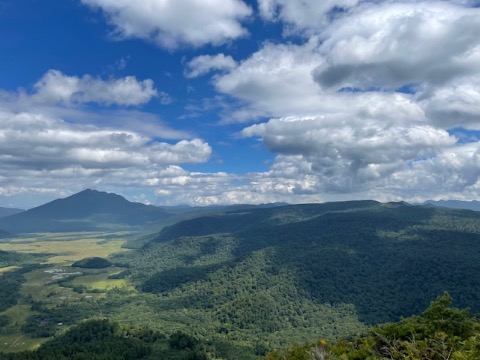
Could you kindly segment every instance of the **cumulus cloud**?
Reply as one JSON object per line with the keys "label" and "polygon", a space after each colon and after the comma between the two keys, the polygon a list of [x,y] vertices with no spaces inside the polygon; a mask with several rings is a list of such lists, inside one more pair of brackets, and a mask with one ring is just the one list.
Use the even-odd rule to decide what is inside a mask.
{"label": "cumulus cloud", "polygon": [[258,0],[258,5],[260,13],[263,19],[270,21],[281,21],[286,24],[287,33],[298,32],[308,32],[317,31],[328,23],[329,19],[350,8],[358,4],[359,0],[325,0],[321,1],[313,0]]}
{"label": "cumulus cloud", "polygon": [[186,64],[186,69],[185,74],[187,78],[193,78],[201,76],[207,74],[212,71],[217,70],[229,70],[234,69],[237,65],[234,59],[230,56],[226,56],[223,54],[218,54],[213,56],[209,55],[204,55],[198,56],[194,58]]}
{"label": "cumulus cloud", "polygon": [[258,136],[262,138],[267,147],[276,152],[289,155],[299,155],[311,165],[311,170],[322,175],[324,183],[329,184],[326,190],[335,190],[339,192],[345,192],[352,191],[354,187],[360,188],[370,181],[388,176],[394,172],[403,170],[409,162],[421,158],[435,156],[438,151],[455,144],[456,140],[445,131],[424,124],[407,122],[401,118],[396,121],[388,121],[387,117],[378,119],[369,115],[361,115],[353,116],[354,121],[338,126],[340,121],[348,117],[345,113],[330,117],[273,119],[264,124],[247,127],[242,132],[244,136]]}
{"label": "cumulus cloud", "polygon": [[113,104],[127,106],[138,105],[146,103],[158,95],[151,78],[139,82],[134,76],[128,76],[123,78],[103,80],[86,75],[80,78],[76,76],[68,76],[57,70],[50,70],[34,85],[35,93],[33,98],[36,102],[57,104],[84,103],[97,103],[105,105],[109,105]]}
{"label": "cumulus cloud", "polygon": [[385,89],[392,90],[411,83],[419,86],[442,85],[457,77],[478,73],[480,69],[480,39],[477,35],[480,31],[480,8],[467,8],[445,2],[388,3],[376,4],[342,19],[332,22],[324,34],[326,38],[319,49],[325,56],[325,62],[319,65],[314,72],[315,79],[322,87],[338,89],[348,87],[364,89]]}
{"label": "cumulus cloud", "polygon": [[309,113],[317,111],[320,103],[324,100],[320,87],[313,80],[311,72],[324,58],[317,52],[318,42],[317,38],[313,38],[303,45],[265,43],[259,50],[243,61],[235,68],[226,74],[215,77],[214,82],[215,87],[219,92],[227,94],[242,101],[241,109],[230,114],[225,120],[229,122],[242,121],[248,121],[263,116],[280,116]]}
{"label": "cumulus cloud", "polygon": [[[345,114],[345,118],[339,120],[341,124],[355,119],[354,117],[370,111],[382,113],[375,117],[380,121],[385,117],[416,119],[420,121],[426,121],[423,110],[412,95],[392,92],[378,91],[361,92],[335,91],[325,91],[316,83],[312,73],[319,65],[325,62],[325,58],[320,51],[321,44],[318,38],[314,37],[302,45],[265,43],[259,50],[226,74],[215,77],[214,84],[217,90],[241,101],[241,107],[233,108],[231,112],[225,115],[224,122],[243,122],[256,120],[263,117],[315,117],[321,115]],[[347,106],[351,113],[345,112]]]}
{"label": "cumulus cloud", "polygon": [[[156,187],[155,192],[159,200],[167,204],[174,204],[181,203],[204,206],[206,205],[247,203],[254,204],[286,201],[295,202],[310,201],[321,201],[321,194],[302,194],[296,190],[303,189],[309,186],[309,178],[297,173],[288,173],[285,169],[279,170],[271,170],[265,173],[231,174],[222,172],[212,173],[189,172],[177,166],[173,166],[158,174],[158,177],[149,182]],[[294,192],[299,198],[293,198]]]}
{"label": "cumulus cloud", "polygon": [[[466,8],[457,2],[386,2],[371,4],[364,4],[335,20],[318,35],[313,35],[303,45],[266,43],[256,52],[223,75],[214,77],[214,84],[217,91],[231,96],[241,101],[240,106],[225,116],[224,122],[250,121],[265,117],[304,116],[335,112],[345,104],[363,96],[360,92],[394,92],[401,87],[415,93],[418,103],[425,107],[427,115],[435,117],[444,124],[449,123],[456,126],[471,126],[477,116],[475,98],[460,100],[460,95],[452,90],[463,88],[463,94],[475,95],[475,84],[480,68],[480,40],[476,34],[480,31],[479,8]],[[459,104],[452,115],[452,101]],[[449,109],[441,109],[442,100],[444,105],[451,104]],[[459,110],[461,102],[469,105]],[[451,100],[446,100],[447,93]]]}
{"label": "cumulus cloud", "polygon": [[183,45],[188,45],[198,47],[208,44],[219,45],[246,35],[247,31],[240,22],[250,16],[253,11],[242,0],[207,1],[203,0],[146,0],[139,2],[124,0],[113,1],[109,0],[82,0],[83,3],[92,7],[101,9],[114,27],[114,36],[122,39],[135,38],[151,41],[159,46],[170,49]]}
{"label": "cumulus cloud", "polygon": [[[276,179],[272,183],[255,181],[272,194],[278,195],[280,190],[305,199],[313,199],[320,194],[321,199],[363,198],[419,200],[440,195],[462,197],[462,192],[478,195],[480,168],[477,160],[479,144],[474,140],[468,144],[461,144],[456,136],[449,133],[450,128],[479,129],[479,39],[479,8],[467,8],[473,3],[464,1],[438,2],[389,1],[357,4],[344,4],[349,10],[330,18],[315,29],[305,20],[298,20],[310,31],[304,44],[278,44],[266,43],[256,52],[225,74],[213,78],[217,90],[238,100],[240,105],[227,114],[224,121],[254,121],[269,116],[269,121],[244,128],[242,136],[258,138],[273,152],[279,154],[271,170],[262,174],[261,179]],[[266,19],[280,20],[292,26],[294,12],[280,1],[259,1],[260,9]],[[305,7],[316,5],[303,1]]]}
{"label": "cumulus cloud", "polygon": [[29,168],[39,170],[61,169],[73,167],[88,169],[102,169],[140,167],[146,167],[165,164],[197,163],[206,161],[210,155],[211,149],[209,145],[198,139],[189,141],[183,140],[174,144],[153,141],[149,138],[140,135],[133,132],[99,129],[91,125],[87,126],[72,125],[58,119],[54,119],[38,114],[21,113],[15,114],[2,112],[0,116],[0,157],[3,171],[14,168]]}
{"label": "cumulus cloud", "polygon": [[207,161],[212,151],[211,147],[205,142],[199,139],[183,140],[173,143],[162,142],[143,136],[131,131],[106,129],[97,128],[91,125],[85,126],[69,124],[59,119],[51,118],[38,114],[0,112],[0,186],[3,196],[11,196],[27,191],[35,193],[56,189],[57,197],[62,189],[80,189],[99,186],[123,188],[146,186],[152,175],[162,171],[170,166],[199,163]]}
{"label": "cumulus cloud", "polygon": [[[104,80],[87,75],[81,77],[66,75],[57,70],[49,70],[36,82],[31,90],[5,91],[0,89],[0,110],[15,113],[25,113],[38,114],[53,118],[59,118],[73,123],[82,124],[94,123],[99,127],[108,127],[113,126],[117,129],[131,130],[143,135],[167,139],[193,138],[190,132],[169,128],[158,115],[141,111],[137,108],[155,98],[159,98],[159,102],[165,106],[174,101],[168,93],[157,91],[152,80],[148,79],[141,81],[132,76]],[[103,109],[97,107],[103,105]],[[95,107],[89,106],[94,103]]]}
{"label": "cumulus cloud", "polygon": [[443,86],[431,89],[431,93],[420,102],[425,109],[427,116],[438,126],[446,128],[462,127],[479,130],[480,128],[480,75],[474,76],[462,77],[451,82]]}

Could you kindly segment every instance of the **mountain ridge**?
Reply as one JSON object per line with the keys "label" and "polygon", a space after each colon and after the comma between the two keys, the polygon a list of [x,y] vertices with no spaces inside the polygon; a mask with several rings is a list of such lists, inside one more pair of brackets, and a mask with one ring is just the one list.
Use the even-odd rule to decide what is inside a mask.
{"label": "mountain ridge", "polygon": [[455,200],[428,200],[421,204],[423,205],[430,206],[442,207],[454,209],[462,209],[476,211],[480,211],[480,201],[474,200],[469,201]]}
{"label": "mountain ridge", "polygon": [[21,233],[31,232],[86,231],[108,229],[116,227],[124,227],[142,225],[160,220],[171,216],[166,211],[155,206],[132,202],[119,195],[90,189],[87,189],[65,198],[55,200],[23,212],[0,218],[0,228],[6,231]]}

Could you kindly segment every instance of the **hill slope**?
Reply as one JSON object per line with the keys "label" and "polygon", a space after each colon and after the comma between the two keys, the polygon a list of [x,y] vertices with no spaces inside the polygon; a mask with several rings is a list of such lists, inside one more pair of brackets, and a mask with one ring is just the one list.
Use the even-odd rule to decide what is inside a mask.
{"label": "hill slope", "polygon": [[243,209],[222,215],[194,218],[167,228],[142,249],[122,256],[118,260],[130,264],[134,280],[142,291],[162,294],[156,307],[166,312],[181,309],[202,309],[217,327],[217,331],[241,331],[257,335],[275,332],[285,335],[289,329],[310,329],[302,334],[313,336],[321,330],[323,336],[333,336],[360,328],[355,322],[356,315],[364,323],[373,324],[391,321],[419,312],[444,291],[449,291],[459,306],[472,308],[473,312],[480,313],[480,264],[480,214],[475,212],[395,203],[383,204],[371,201],[341,203],[296,205],[265,209]]}
{"label": "hill slope", "polygon": [[166,218],[170,215],[165,211],[156,207],[128,201],[119,195],[87,189],[64,199],[58,199],[38,207],[0,219],[0,228],[7,231],[21,233],[29,232],[82,231],[109,229],[113,227],[140,225]]}

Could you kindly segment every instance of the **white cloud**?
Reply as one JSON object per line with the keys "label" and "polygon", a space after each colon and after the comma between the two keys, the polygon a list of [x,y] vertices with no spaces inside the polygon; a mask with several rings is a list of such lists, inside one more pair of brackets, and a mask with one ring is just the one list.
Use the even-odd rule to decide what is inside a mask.
{"label": "white cloud", "polygon": [[420,102],[425,109],[426,115],[436,124],[441,127],[447,128],[462,127],[473,129],[480,130],[480,75],[464,77],[455,80],[449,83],[444,86],[431,89],[429,94]]}
{"label": "white cloud", "polygon": [[[452,102],[443,97],[454,89],[470,87],[469,93],[475,92],[475,79],[480,70],[480,39],[477,35],[480,31],[479,8],[467,8],[447,2],[420,3],[416,2],[398,3],[387,2],[379,4],[362,5],[331,23],[321,35],[313,36],[302,45],[265,43],[260,49],[227,73],[214,78],[214,84],[217,90],[241,101],[240,105],[225,115],[224,122],[249,121],[264,117],[309,116],[335,112],[345,104],[363,98],[362,94],[336,92],[342,88],[364,89],[370,92],[392,90],[406,85],[415,90],[417,99],[426,109],[429,116],[440,112],[439,100],[449,105]],[[462,108],[463,118],[457,125],[472,124],[476,119],[475,100],[471,97],[468,107]],[[451,115],[442,112],[444,118]]]}
{"label": "white cloud", "polygon": [[168,164],[197,163],[206,161],[212,152],[209,145],[198,139],[180,141],[175,144],[154,141],[146,137],[130,131],[124,131],[100,129],[93,126],[71,125],[60,120],[51,118],[38,114],[23,113],[15,114],[5,112],[0,114],[0,150],[1,168],[6,175],[7,169],[15,168],[44,170],[59,169],[67,169],[72,167],[97,170],[116,168],[145,167]]}
{"label": "white cloud", "polygon": [[[290,199],[324,199],[373,198],[381,200],[417,200],[442,196],[462,197],[462,193],[479,195],[480,163],[478,159],[478,143],[462,144],[446,130],[453,127],[480,128],[480,92],[478,75],[480,71],[479,9],[464,7],[465,2],[390,2],[364,3],[353,8],[323,27],[323,32],[312,36],[302,45],[265,43],[260,49],[226,74],[215,76],[213,80],[217,90],[238,100],[238,108],[232,107],[224,121],[254,121],[267,116],[270,121],[246,127],[242,132],[243,136],[260,138],[269,149],[279,155],[269,171],[252,177],[252,189],[275,198],[288,195]],[[263,1],[264,16],[285,21],[281,2]],[[407,84],[417,92],[413,94],[398,93],[394,90]],[[299,21],[304,25],[311,30],[307,21]]]}
{"label": "white cloud", "polygon": [[181,45],[202,46],[208,44],[219,45],[246,35],[248,31],[241,26],[241,21],[250,16],[252,11],[242,0],[146,0],[140,1],[118,0],[80,0],[85,4],[95,8],[100,8],[114,27],[114,35],[122,39],[131,38],[137,38],[151,41],[162,47],[173,49]]}
{"label": "white cloud", "polygon": [[[243,130],[244,136],[260,136],[268,148],[280,154],[299,156],[310,164],[312,172],[321,177],[325,185],[324,191],[348,192],[366,186],[369,182],[386,177],[398,171],[403,171],[410,162],[420,158],[436,156],[438,152],[455,144],[456,140],[445,131],[420,123],[410,123],[401,118],[391,119],[382,116],[375,118],[372,112],[366,116],[348,112],[330,117],[273,119],[266,123],[248,127]],[[348,124],[344,121],[351,116],[352,120]]]}
{"label": "white cloud", "polygon": [[68,76],[57,70],[49,70],[35,85],[35,94],[31,97],[34,101],[42,103],[59,104],[82,103],[97,103],[105,105],[109,105],[113,104],[127,106],[138,105],[146,103],[158,95],[157,91],[152,80],[148,79],[139,82],[134,76],[128,76],[123,78],[103,80],[86,75],[80,78],[75,76]]}
{"label": "white cloud", "polygon": [[314,73],[315,79],[322,87],[338,89],[345,87],[351,87],[365,89],[394,89],[411,83],[420,87],[428,85],[438,86],[460,76],[478,73],[480,69],[480,9],[463,7],[445,2],[388,3],[374,4],[342,19],[332,22],[323,34],[326,38],[319,49],[325,56],[325,62],[319,65]]}
{"label": "white cloud", "polygon": [[[130,130],[146,136],[169,139],[193,138],[192,134],[186,131],[176,130],[165,125],[158,115],[141,111],[137,108],[155,97],[159,98],[159,102],[164,106],[174,101],[167,92],[158,92],[154,87],[153,81],[149,79],[138,81],[134,77],[114,78],[103,80],[87,75],[81,77],[65,75],[57,70],[49,70],[33,87],[33,91],[26,91],[22,89],[15,92],[0,91],[0,109],[7,112],[39,114],[52,118],[59,118],[72,123],[81,124],[94,124],[99,127],[107,128],[112,127],[118,130]],[[105,106],[118,105],[122,108],[110,107],[101,109],[89,107],[92,103]],[[133,110],[129,105],[136,105]]]}
{"label": "white cloud", "polygon": [[[307,196],[298,193],[298,198],[293,198],[294,190],[307,185],[308,180],[303,179],[301,174],[291,175],[286,175],[272,171],[265,173],[253,173],[242,175],[229,174],[221,172],[217,173],[200,173],[194,172],[190,173],[183,170],[175,169],[175,173],[168,175],[162,173],[160,177],[154,181],[156,187],[155,191],[159,200],[166,204],[175,204],[182,203],[200,206],[220,204],[254,204],[285,201],[296,202],[307,200]],[[309,201],[321,201],[320,195],[310,195]]]}
{"label": "white cloud", "polygon": [[318,46],[318,40],[314,38],[303,45],[265,43],[260,50],[254,53],[227,74],[215,77],[214,82],[215,87],[218,91],[232,96],[246,103],[239,110],[228,115],[225,121],[250,121],[260,116],[272,116],[305,115],[316,111],[324,99],[320,87],[313,80],[311,72],[323,59],[317,50]]}
{"label": "white cloud", "polygon": [[223,54],[218,54],[213,56],[209,55],[204,55],[198,56],[194,58],[186,64],[186,68],[185,75],[188,78],[193,78],[201,76],[215,70],[231,70],[235,68],[237,64],[234,59],[230,56],[226,56]]}
{"label": "white cloud", "polygon": [[456,198],[466,200],[470,200],[478,197],[480,186],[480,143],[469,143],[467,144],[458,144],[453,147],[442,150],[434,158],[421,159],[411,163],[409,168],[395,174],[389,178],[384,179],[384,193],[396,194],[400,198],[415,201],[421,201],[431,198],[435,199]]}
{"label": "white cloud", "polygon": [[294,32],[309,32],[316,31],[326,25],[329,20],[329,17],[333,17],[346,10],[358,4],[359,0],[324,0],[320,1],[316,0],[258,0],[258,5],[260,13],[263,19],[271,21],[281,21],[286,24],[287,34]]}

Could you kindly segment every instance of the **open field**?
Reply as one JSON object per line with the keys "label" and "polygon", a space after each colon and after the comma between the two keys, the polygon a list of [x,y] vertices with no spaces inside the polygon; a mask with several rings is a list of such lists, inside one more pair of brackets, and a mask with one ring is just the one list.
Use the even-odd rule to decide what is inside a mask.
{"label": "open field", "polygon": [[80,300],[80,295],[68,287],[60,286],[59,282],[69,276],[78,276],[84,274],[75,269],[63,267],[47,267],[49,268],[35,270],[26,274],[25,273],[26,282],[22,285],[21,292],[22,295],[31,297],[36,301],[41,301],[47,305],[54,305],[60,302],[68,301],[68,302]]}
{"label": "open field", "polygon": [[0,347],[1,351],[6,352],[18,352],[28,350],[33,350],[37,349],[40,345],[49,339],[45,339],[37,338],[33,339],[26,336],[21,333],[14,333],[7,335],[0,335]]}
{"label": "open field", "polygon": [[104,291],[114,289],[114,288],[126,290],[134,290],[134,287],[130,284],[128,280],[124,279],[108,279],[109,276],[120,273],[124,269],[116,267],[110,267],[112,268],[103,269],[100,271],[90,272],[85,272],[85,275],[80,276],[76,277],[72,280],[72,285],[81,285],[85,286],[87,290],[102,290]]}
{"label": "open field", "polygon": [[56,264],[69,265],[74,262],[84,258],[97,256],[102,257],[106,257],[114,253],[129,251],[121,247],[125,243],[125,239],[121,236],[126,233],[81,233],[56,233],[34,234],[37,236],[31,236],[14,239],[8,242],[4,242],[0,243],[0,250],[7,251],[15,251],[21,253],[52,255],[48,258],[47,263],[52,264]]}
{"label": "open field", "polygon": [[0,314],[1,315],[5,315],[9,317],[12,321],[10,325],[8,325],[9,327],[18,328],[26,323],[27,318],[32,314],[32,312],[29,305],[16,305],[1,313]]}
{"label": "open field", "polygon": [[26,323],[29,316],[35,314],[31,310],[31,305],[16,305],[3,312],[0,313],[0,315],[5,315],[11,319],[11,323],[3,329],[6,333],[0,335],[0,350],[4,352],[12,352],[28,350],[33,350],[39,347],[46,339],[37,338],[33,339],[26,336],[21,332],[21,327]]}

